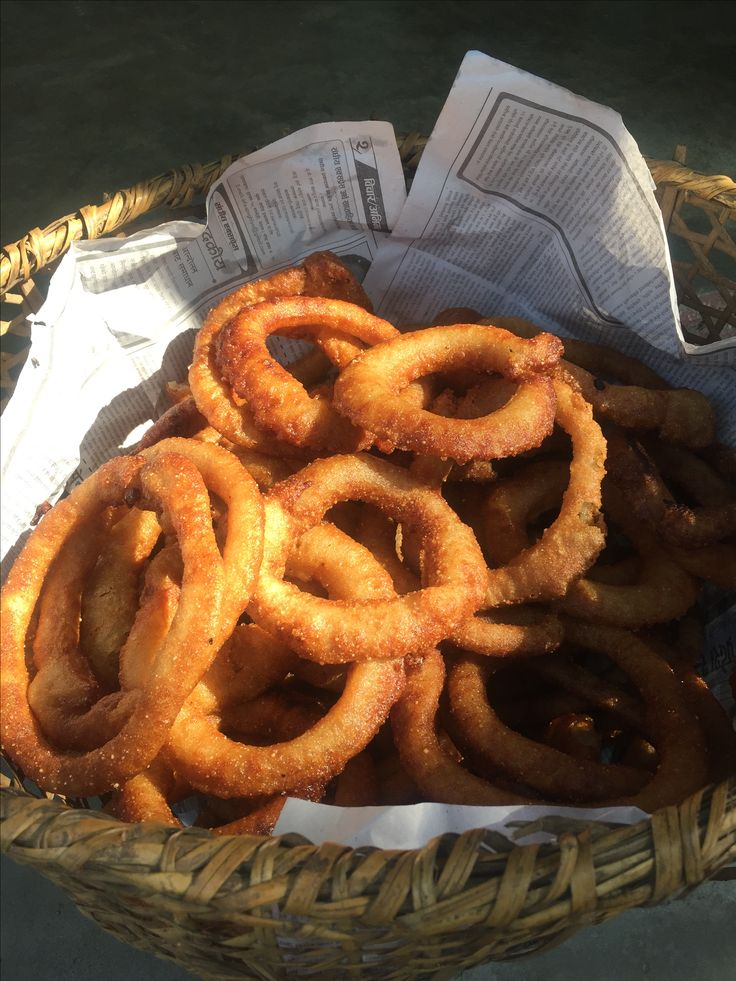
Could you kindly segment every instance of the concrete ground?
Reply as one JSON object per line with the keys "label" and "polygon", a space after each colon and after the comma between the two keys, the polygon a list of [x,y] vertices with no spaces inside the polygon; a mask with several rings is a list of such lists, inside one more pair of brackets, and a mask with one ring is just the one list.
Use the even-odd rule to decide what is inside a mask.
{"label": "concrete ground", "polygon": [[[687,144],[689,165],[708,173],[736,172],[736,5],[726,3],[488,2],[10,2],[0,4],[2,19],[2,241],[6,243],[110,192],[179,164],[202,162],[263,144],[307,124],[329,119],[386,118],[400,131],[430,131],[464,53],[474,47],[618,109],[645,154],[668,159],[677,143]],[[736,885],[711,882],[686,899],[654,909],[632,911],[577,936],[558,949],[529,960],[474,969],[463,981],[532,981],[583,976],[587,981],[725,981],[736,976]],[[129,981],[180,981],[191,976],[174,966],[120,944],[79,914],[57,889],[34,872],[5,861],[2,866],[2,976],[9,981]]]}

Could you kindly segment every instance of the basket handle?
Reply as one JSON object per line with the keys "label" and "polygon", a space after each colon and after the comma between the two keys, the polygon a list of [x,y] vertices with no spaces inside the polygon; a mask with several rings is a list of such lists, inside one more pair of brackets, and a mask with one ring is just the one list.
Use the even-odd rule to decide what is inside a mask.
{"label": "basket handle", "polygon": [[[44,229],[34,228],[18,241],[3,248],[0,254],[0,296],[62,256],[75,240],[94,239],[110,234],[158,207],[184,207],[206,192],[237,157],[227,154],[219,160],[202,165],[186,165],[119,191],[99,204],[83,207],[74,214],[58,219]],[[736,183],[726,175],[712,176],[702,175],[678,163],[645,158],[656,183],[660,185],[676,185],[679,190],[687,190],[703,198],[736,208]],[[397,137],[401,157],[407,167],[415,167],[427,140],[418,133]]]}

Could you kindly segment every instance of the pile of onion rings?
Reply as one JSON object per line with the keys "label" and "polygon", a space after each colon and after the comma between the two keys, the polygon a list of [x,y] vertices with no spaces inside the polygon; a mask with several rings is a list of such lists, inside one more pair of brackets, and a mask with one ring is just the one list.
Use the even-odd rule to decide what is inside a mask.
{"label": "pile of onion rings", "polygon": [[[14,767],[44,790],[74,798],[96,796],[121,820],[196,824],[222,834],[270,834],[288,795],[346,806],[432,801],[462,804],[553,803],[589,805],[635,804],[651,812],[736,772],[736,737],[727,715],[699,675],[698,604],[704,582],[736,588],[736,489],[732,454],[714,444],[714,410],[699,392],[672,389],[646,366],[602,347],[558,338],[516,318],[485,320],[464,307],[439,313],[434,324],[407,334],[373,314],[361,286],[337,257],[319,252],[298,266],[236,290],[211,311],[196,339],[188,384],[168,384],[169,407],[130,454],[112,459],[50,510],[29,537],[2,590],[2,744]],[[271,353],[275,337],[313,345],[286,367]]]}

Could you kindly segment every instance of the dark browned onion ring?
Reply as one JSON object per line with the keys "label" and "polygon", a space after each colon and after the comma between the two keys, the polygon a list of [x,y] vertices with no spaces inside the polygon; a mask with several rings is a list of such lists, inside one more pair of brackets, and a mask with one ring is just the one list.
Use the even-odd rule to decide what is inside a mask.
{"label": "dark browned onion ring", "polygon": [[536,742],[506,727],[490,704],[486,692],[486,684],[493,671],[493,661],[467,653],[455,658],[448,674],[448,696],[453,719],[463,742],[475,756],[516,782],[530,787],[547,799],[577,802],[591,802],[637,793],[646,782],[646,775],[631,768],[571,757],[550,746]]}
{"label": "dark browned onion ring", "polygon": [[[565,371],[573,379],[588,402],[592,405],[597,417],[628,429],[657,431],[664,441],[696,448],[709,446],[715,439],[715,412],[710,402],[700,391],[670,388],[653,372],[645,366],[614,351],[609,356],[606,348],[602,357],[592,353],[596,345],[587,345],[582,342],[566,341],[572,356],[562,362]],[[540,334],[539,327],[518,318],[496,318],[510,331],[521,338],[532,339]],[[622,379],[626,384],[610,384],[580,365],[587,363],[601,368],[601,361],[608,364],[608,371]]]}
{"label": "dark browned onion ring", "polygon": [[[736,533],[736,490],[696,454],[681,447],[648,441],[644,444],[629,438],[621,430],[608,433],[609,453],[609,472],[624,495],[634,514],[652,528],[662,542],[679,548],[696,549],[713,545]],[[678,503],[676,493],[667,485],[671,478],[675,485],[681,485],[695,501],[694,505]]]}
{"label": "dark browned onion ring", "polygon": [[615,485],[607,479],[604,492],[604,510],[611,523],[620,528],[638,551],[641,559],[637,581],[627,585],[616,585],[583,576],[571,583],[565,596],[558,601],[559,609],[573,617],[630,629],[636,629],[673,620],[685,614],[696,603],[698,592],[695,580],[670,558],[658,544],[649,530],[630,513]]}
{"label": "dark browned onion ring", "polygon": [[636,688],[645,704],[645,735],[659,755],[659,766],[653,777],[640,792],[612,803],[637,806],[649,813],[665,806],[679,803],[707,783],[709,772],[707,742],[701,726],[686,701],[678,678],[670,666],[636,635],[620,629],[577,621],[565,620],[565,636],[576,646],[603,654],[625,673]]}
{"label": "dark browned onion ring", "polygon": [[524,798],[497,786],[465,769],[458,761],[444,751],[437,736],[437,715],[445,678],[445,668],[442,655],[434,649],[408,668],[405,691],[391,712],[391,723],[398,752],[403,766],[429,801],[470,805],[499,805],[530,802],[529,798]]}

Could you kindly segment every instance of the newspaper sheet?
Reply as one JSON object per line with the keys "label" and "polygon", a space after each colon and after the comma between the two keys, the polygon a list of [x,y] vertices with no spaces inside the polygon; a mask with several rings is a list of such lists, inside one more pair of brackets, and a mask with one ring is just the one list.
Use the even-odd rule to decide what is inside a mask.
{"label": "newspaper sheet", "polygon": [[[676,384],[698,387],[715,399],[722,422],[721,439],[736,443],[735,343],[729,339],[695,350],[682,337],[663,227],[647,167],[617,114],[479,53],[467,54],[407,197],[392,126],[377,121],[312,126],[236,162],[209,193],[207,223],[173,222],[133,237],[76,245],[62,262],[34,327],[31,353],[2,421],[2,550],[4,572],[24,540],[37,505],[55,498],[113,454],[135,441],[159,411],[163,381],[185,378],[195,333],[208,309],[236,286],[328,248],[340,255],[362,279],[379,312],[400,325],[426,323],[443,307],[470,306],[485,314],[520,315],[561,333],[601,340],[644,359]],[[482,825],[510,834],[519,815],[507,810],[423,806],[347,816],[336,809],[290,799],[276,830],[306,832],[314,839],[388,845],[399,821],[402,845],[420,844],[443,830]],[[719,594],[708,599],[713,611],[702,669],[718,696],[727,698],[725,679],[734,662],[734,600]],[[636,809],[617,809],[605,819],[630,823],[642,816]],[[296,352],[286,344],[279,355],[289,361]]]}
{"label": "newspaper sheet", "polygon": [[[71,475],[77,480],[89,474],[121,447],[131,444],[159,413],[164,381],[185,379],[195,334],[208,310],[233,289],[260,276],[294,264],[312,252],[329,249],[341,257],[361,280],[403,207],[407,192],[393,127],[386,122],[323,123],[300,131],[235,162],[209,192],[206,223],[175,221],[134,236],[74,245],[54,276],[47,301],[33,325],[33,348],[2,420],[2,478],[5,492],[2,519],[3,570],[39,504],[63,491]],[[278,352],[288,361],[300,350],[299,342],[282,342]]]}
{"label": "newspaper sheet", "polygon": [[421,160],[404,210],[364,283],[380,315],[398,324],[426,323],[442,309],[455,306],[472,307],[486,316],[519,316],[558,333],[606,343],[646,361],[675,385],[698,387],[717,402],[723,440],[736,443],[736,336],[700,347],[686,342],[682,333],[662,216],[654,196],[652,175],[618,113],[475,51],[465,58]]}

